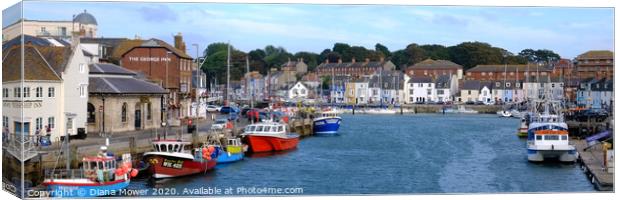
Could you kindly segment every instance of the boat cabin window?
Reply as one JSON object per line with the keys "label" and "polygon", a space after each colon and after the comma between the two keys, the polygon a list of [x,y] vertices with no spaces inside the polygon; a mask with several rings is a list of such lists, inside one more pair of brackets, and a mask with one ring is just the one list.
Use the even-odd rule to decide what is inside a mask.
{"label": "boat cabin window", "polygon": [[256,128],[256,132],[262,132],[263,130],[263,126],[257,126]]}
{"label": "boat cabin window", "polygon": [[544,140],[559,140],[559,136],[557,135],[545,135]]}
{"label": "boat cabin window", "polygon": [[166,152],[167,150],[166,145],[165,144],[161,144],[160,147],[161,152]]}
{"label": "boat cabin window", "polygon": [[536,135],[536,140],[542,140],[542,136],[540,135]]}
{"label": "boat cabin window", "polygon": [[277,132],[277,127],[275,126],[271,126],[271,131],[269,132]]}
{"label": "boat cabin window", "polygon": [[160,145],[154,144],[153,147],[155,151],[159,152],[160,151],[159,146]]}
{"label": "boat cabin window", "polygon": [[562,135],[561,138],[562,140],[566,140],[569,138],[565,135]]}
{"label": "boat cabin window", "polygon": [[278,132],[283,132],[283,126],[278,126]]}
{"label": "boat cabin window", "polygon": [[248,130],[245,131],[251,132],[255,131],[256,127],[257,126],[248,126]]}
{"label": "boat cabin window", "polygon": [[179,152],[179,147],[181,147],[177,144],[175,144],[174,147],[174,152]]}

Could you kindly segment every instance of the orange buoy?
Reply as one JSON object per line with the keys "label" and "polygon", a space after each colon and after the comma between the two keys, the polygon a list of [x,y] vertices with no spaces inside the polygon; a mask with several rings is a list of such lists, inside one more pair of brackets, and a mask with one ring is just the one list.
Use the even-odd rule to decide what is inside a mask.
{"label": "orange buoy", "polygon": [[118,168],[115,170],[115,175],[120,176],[122,176],[124,174],[122,169]]}
{"label": "orange buoy", "polygon": [[131,170],[130,175],[132,177],[136,177],[138,174],[138,170],[134,168],[134,169]]}
{"label": "orange buoy", "polygon": [[209,152],[210,153],[214,152],[215,148],[213,146],[209,146],[208,148]]}

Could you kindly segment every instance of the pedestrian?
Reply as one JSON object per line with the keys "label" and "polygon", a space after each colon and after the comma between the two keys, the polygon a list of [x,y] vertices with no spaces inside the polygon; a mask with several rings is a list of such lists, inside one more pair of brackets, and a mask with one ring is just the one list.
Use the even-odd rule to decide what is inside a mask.
{"label": "pedestrian", "polygon": [[46,135],[48,138],[51,134],[51,128],[48,124],[47,126],[45,126],[46,131]]}
{"label": "pedestrian", "polygon": [[35,136],[34,140],[35,142],[35,146],[38,146],[40,138],[41,128],[39,127],[38,126],[35,132]]}

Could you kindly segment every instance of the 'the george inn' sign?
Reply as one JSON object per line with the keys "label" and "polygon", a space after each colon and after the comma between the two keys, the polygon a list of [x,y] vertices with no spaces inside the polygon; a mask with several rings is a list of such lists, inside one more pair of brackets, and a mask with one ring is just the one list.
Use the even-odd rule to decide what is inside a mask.
{"label": "'the george inn' sign", "polygon": [[129,61],[134,62],[170,62],[171,60],[171,58],[167,57],[128,57]]}

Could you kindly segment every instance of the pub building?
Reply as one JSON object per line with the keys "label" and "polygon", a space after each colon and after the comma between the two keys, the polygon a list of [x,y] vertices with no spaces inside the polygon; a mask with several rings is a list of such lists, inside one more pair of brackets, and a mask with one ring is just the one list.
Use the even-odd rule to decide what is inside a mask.
{"label": "pub building", "polygon": [[115,49],[119,59],[119,65],[130,70],[143,75],[151,81],[163,87],[168,93],[164,99],[165,108],[167,108],[167,117],[173,119],[179,119],[187,116],[191,102],[190,94],[191,86],[192,65],[193,59],[186,53],[185,46],[180,33],[175,36],[175,45],[173,46],[159,39],[139,40],[128,40],[120,42]]}

